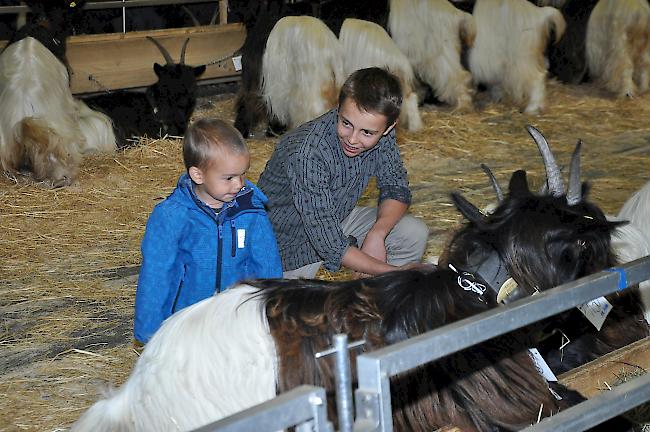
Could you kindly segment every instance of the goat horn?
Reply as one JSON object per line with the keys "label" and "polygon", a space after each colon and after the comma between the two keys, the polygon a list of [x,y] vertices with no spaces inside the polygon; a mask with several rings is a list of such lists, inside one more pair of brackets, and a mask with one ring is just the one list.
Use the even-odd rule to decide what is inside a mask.
{"label": "goat horn", "polygon": [[501,188],[496,178],[490,169],[486,164],[482,163],[480,165],[483,170],[489,178],[496,195],[498,203],[503,203],[503,193]]}
{"label": "goat horn", "polygon": [[153,42],[158,48],[164,57],[166,61],[167,65],[172,65],[175,63],[174,62],[171,56],[167,50],[156,40],[152,37],[150,36],[146,36],[146,38]]}
{"label": "goat horn", "polygon": [[189,38],[187,38],[184,42],[183,46],[182,47],[180,58],[180,64],[184,64],[185,60],[185,58],[186,48],[189,41]]}
{"label": "goat horn", "polygon": [[527,130],[536,143],[543,159],[546,172],[549,191],[553,196],[559,196],[564,194],[564,186],[560,170],[551,151],[547,141],[540,131],[530,125],[526,125]]}
{"label": "goat horn", "polygon": [[569,177],[569,182],[567,196],[567,203],[572,206],[580,202],[582,198],[581,193],[580,170],[580,155],[582,143],[581,140],[578,140],[571,159]]}
{"label": "goat horn", "polygon": [[201,26],[201,23],[200,22],[187,6],[184,5],[181,7],[185,13],[189,16],[193,23],[195,27],[197,27]]}

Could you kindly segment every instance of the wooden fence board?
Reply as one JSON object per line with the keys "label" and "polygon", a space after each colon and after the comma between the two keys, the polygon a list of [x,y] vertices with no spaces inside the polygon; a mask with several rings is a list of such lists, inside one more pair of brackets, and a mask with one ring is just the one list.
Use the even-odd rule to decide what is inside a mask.
{"label": "wooden fence board", "polygon": [[[229,24],[185,28],[92,35],[71,36],[68,40],[67,58],[73,70],[71,82],[72,92],[76,94],[147,86],[152,84],[157,80],[153,70],[153,63],[165,64],[164,58],[158,49],[146,36],[152,36],[167,49],[174,61],[179,61],[182,45],[186,38],[190,38],[186,51],[185,64],[197,66],[214,62],[224,58],[222,62],[209,65],[200,80],[238,76],[231,59],[232,55],[242,47],[247,32],[241,23]],[[0,43],[3,47],[6,42]]]}

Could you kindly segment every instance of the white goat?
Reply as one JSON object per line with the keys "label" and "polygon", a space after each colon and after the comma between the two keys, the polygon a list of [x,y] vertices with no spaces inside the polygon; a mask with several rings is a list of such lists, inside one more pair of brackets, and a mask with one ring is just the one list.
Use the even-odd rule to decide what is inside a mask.
{"label": "white goat", "polygon": [[336,106],[340,87],[344,80],[342,53],[339,42],[333,32],[319,19],[307,16],[290,16],[280,19],[275,25],[268,38],[262,61],[262,94],[270,115],[285,126],[292,128],[315,118]]}
{"label": "white goat", "polygon": [[34,38],[27,37],[8,46],[0,56],[0,163],[9,176],[19,175],[28,170],[34,180],[47,182],[54,187],[69,185],[75,178],[82,152],[93,151],[114,151],[115,139],[110,120],[103,114],[90,110],[83,102],[73,99],[69,86],[68,74],[65,66],[46,48]]}
{"label": "white goat", "polygon": [[587,63],[590,75],[598,84],[619,97],[632,97],[640,94],[648,90],[650,79],[650,6],[647,0],[600,0],[591,13],[587,27],[586,48]]}
{"label": "white goat", "polygon": [[[650,255],[650,181],[645,186],[634,194],[625,202],[616,218],[610,219],[629,221],[629,224],[619,227],[614,231],[612,240],[614,248],[620,262],[625,263],[646,256]],[[644,307],[644,315],[646,320],[650,325],[650,279],[639,284],[640,297]]]}
{"label": "white goat", "polygon": [[403,103],[400,118],[402,123],[411,131],[419,131],[422,127],[422,122],[418,106],[418,99],[413,87],[415,78],[409,61],[382,27],[372,22],[349,18],[343,22],[339,37],[344,54],[344,71],[346,76],[357,70],[370,67],[380,67],[389,71],[398,77],[402,87]]}
{"label": "white goat", "polygon": [[546,78],[547,72],[545,64],[544,53],[550,35],[553,31],[557,42],[565,31],[565,21],[560,11],[552,7],[539,7],[525,0],[477,0],[473,13],[477,27],[477,36],[475,44],[469,53],[469,66],[475,83],[481,83],[487,85],[494,100],[501,100],[505,95],[529,114],[536,114],[544,108],[546,88]]}
{"label": "white goat", "polygon": [[457,9],[446,0],[390,0],[389,26],[390,32],[397,45],[410,61],[416,76],[432,88],[437,98],[461,111],[472,109],[471,75],[462,67],[460,58],[462,46],[472,46],[477,31],[472,15]]}

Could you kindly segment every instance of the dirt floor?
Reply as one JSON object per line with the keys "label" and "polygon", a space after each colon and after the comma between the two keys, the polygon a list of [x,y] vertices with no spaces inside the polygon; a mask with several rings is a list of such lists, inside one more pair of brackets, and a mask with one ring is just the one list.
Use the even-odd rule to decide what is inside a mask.
{"label": "dirt floor", "polygon": [[[77,181],[71,187],[53,190],[0,177],[0,417],[0,431],[64,431],[109,386],[118,386],[126,379],[137,356],[131,345],[134,295],[140,255],[139,247],[147,217],[153,207],[171,192],[182,169],[179,140],[157,140],[113,155],[93,155],[84,158]],[[462,191],[468,199],[483,207],[495,198],[478,164],[487,163],[505,187],[512,171],[525,168],[535,189],[543,182],[543,167],[535,145],[523,127],[532,123],[545,134],[561,165],[566,165],[577,139],[583,139],[583,178],[592,182],[591,198],[607,213],[615,214],[628,196],[650,179],[650,94],[635,99],[615,100],[591,86],[572,87],[551,83],[548,92],[548,107],[541,116],[528,117],[509,105],[488,103],[479,95],[477,112],[461,115],[436,106],[422,106],[425,129],[417,134],[400,131],[398,137],[415,197],[410,211],[425,220],[431,231],[426,257],[439,254],[449,232],[461,221],[449,198],[450,191]],[[262,125],[249,142],[253,157],[249,178],[256,182],[277,140],[265,138]],[[233,94],[201,99],[196,116],[211,115],[233,120]],[[346,273],[320,273],[322,278],[346,278]],[[377,196],[371,189],[364,200],[371,204]]]}

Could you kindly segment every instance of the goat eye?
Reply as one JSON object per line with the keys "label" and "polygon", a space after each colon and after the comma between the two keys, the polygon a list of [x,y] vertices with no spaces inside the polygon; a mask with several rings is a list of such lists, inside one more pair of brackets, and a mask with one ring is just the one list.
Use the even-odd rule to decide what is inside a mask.
{"label": "goat eye", "polygon": [[153,108],[153,113],[156,114],[157,114],[159,110],[157,106]]}

